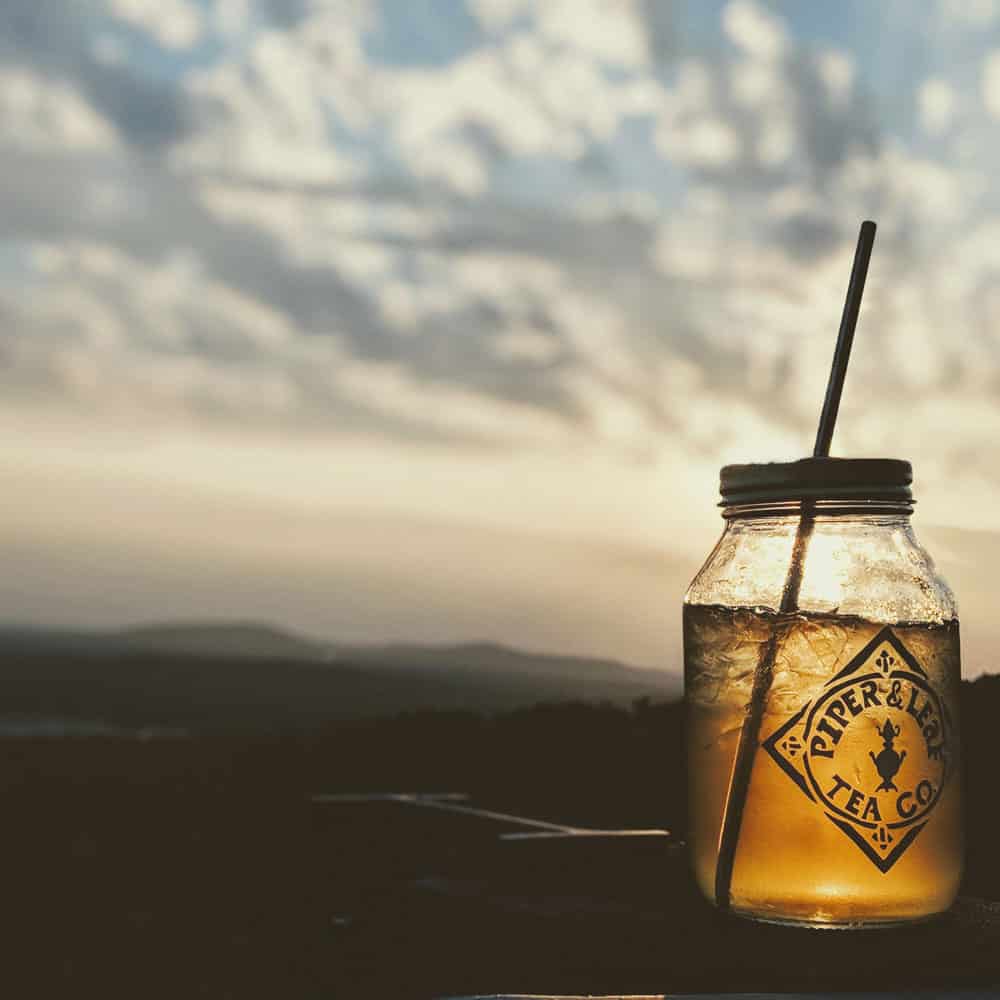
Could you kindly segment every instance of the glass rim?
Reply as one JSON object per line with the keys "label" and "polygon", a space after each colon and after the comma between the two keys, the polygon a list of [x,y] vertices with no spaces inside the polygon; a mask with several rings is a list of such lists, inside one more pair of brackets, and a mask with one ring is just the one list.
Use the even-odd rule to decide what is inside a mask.
{"label": "glass rim", "polygon": [[881,516],[908,517],[912,514],[915,501],[911,498],[889,497],[868,497],[816,499],[781,498],[740,501],[724,500],[719,503],[723,518],[727,520],[746,518],[781,518],[800,519],[807,516],[820,521],[825,518]]}

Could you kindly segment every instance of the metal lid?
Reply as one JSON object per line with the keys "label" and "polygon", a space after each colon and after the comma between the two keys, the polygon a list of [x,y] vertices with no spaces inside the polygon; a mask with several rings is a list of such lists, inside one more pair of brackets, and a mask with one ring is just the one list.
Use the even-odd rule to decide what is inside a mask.
{"label": "metal lid", "polygon": [[810,458],[790,462],[729,465],[722,468],[720,478],[721,505],[726,506],[789,500],[880,500],[912,503],[912,468],[908,461],[893,459],[859,458]]}

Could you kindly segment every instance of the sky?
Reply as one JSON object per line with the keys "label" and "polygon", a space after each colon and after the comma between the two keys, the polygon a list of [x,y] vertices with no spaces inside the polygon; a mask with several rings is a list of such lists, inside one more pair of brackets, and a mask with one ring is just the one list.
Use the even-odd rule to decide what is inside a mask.
{"label": "sky", "polygon": [[0,10],[0,471],[3,498],[0,620],[100,627],[172,618],[256,618],[342,641],[495,641],[677,669],[680,597],[720,531],[716,476],[725,462],[797,458],[810,451],[860,220],[873,217],[880,227],[833,453],[908,458],[914,463],[918,529],[957,589],[972,673],[990,668],[995,497],[1000,475],[1000,189],[1000,3],[986,0],[800,2],[621,0],[289,0],[5,0]]}

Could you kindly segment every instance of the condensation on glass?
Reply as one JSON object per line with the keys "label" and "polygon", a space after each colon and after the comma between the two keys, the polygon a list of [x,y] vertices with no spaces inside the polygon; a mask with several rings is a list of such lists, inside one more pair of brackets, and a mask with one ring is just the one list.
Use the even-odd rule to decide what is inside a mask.
{"label": "condensation on glass", "polygon": [[[723,469],[725,531],[685,597],[684,630],[689,769],[690,847],[696,879],[704,895],[715,902],[720,838],[738,745],[759,663],[767,656],[771,672],[734,859],[728,903],[735,913],[762,919],[824,925],[864,925],[921,919],[945,910],[955,898],[962,870],[958,713],[960,669],[958,616],[954,596],[911,530],[908,462],[827,459]],[[795,540],[804,513],[811,521],[794,608],[780,612]]]}

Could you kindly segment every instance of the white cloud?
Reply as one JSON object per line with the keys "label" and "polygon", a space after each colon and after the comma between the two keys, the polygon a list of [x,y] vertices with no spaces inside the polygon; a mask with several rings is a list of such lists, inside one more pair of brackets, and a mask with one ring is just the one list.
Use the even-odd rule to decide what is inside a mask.
{"label": "white cloud", "polygon": [[865,114],[854,85],[855,67],[852,57],[834,49],[796,52],[796,58],[783,58],[794,51],[785,27],[753,5],[736,0],[723,13],[730,34],[740,41],[740,53],[723,61],[687,58],[678,65],[674,82],[652,107],[657,116],[655,137],[658,149],[666,158],[720,184],[757,186],[767,176],[773,184],[793,174],[817,176],[835,170],[853,147],[871,145]]}
{"label": "white cloud", "polygon": [[738,162],[743,152],[741,137],[724,109],[719,111],[721,84],[714,79],[706,66],[694,60],[686,60],[679,68],[675,85],[665,96],[656,125],[655,138],[657,147],[664,156],[678,164],[696,167],[720,168]]}
{"label": "white cloud", "polygon": [[55,381],[64,391],[63,402],[88,411],[144,419],[160,414],[187,420],[202,407],[259,420],[292,412],[297,404],[296,373],[321,360],[315,346],[296,339],[285,318],[248,296],[202,276],[190,255],[179,254],[157,266],[144,265],[110,246],[95,244],[56,247],[37,246],[32,258],[47,280],[49,295],[37,302],[31,294],[8,290],[4,303],[15,329],[31,330],[31,337],[20,337],[13,367],[5,375],[15,385],[19,375],[31,382]]}
{"label": "white cloud", "polygon": [[922,83],[918,92],[918,105],[922,126],[929,135],[936,136],[943,134],[948,130],[953,120],[957,104],[957,97],[954,89],[947,81],[933,76]]}
{"label": "white cloud", "polygon": [[189,171],[219,171],[281,183],[332,183],[356,179],[365,169],[360,158],[342,153],[334,140],[333,121],[339,119],[349,127],[371,124],[375,82],[363,51],[362,36],[371,16],[363,5],[347,4],[317,13],[286,31],[272,29],[256,32],[246,46],[240,46],[206,69],[187,75],[183,87],[190,100],[196,128],[171,154],[174,165]]}
{"label": "white cloud", "polygon": [[752,59],[742,59],[731,66],[730,71],[731,86],[734,98],[738,103],[753,108],[758,108],[784,100],[785,84],[779,65]]}
{"label": "white cloud", "polygon": [[910,201],[907,212],[925,224],[957,224],[968,217],[974,203],[986,187],[984,178],[976,172],[965,169],[953,168],[943,164],[912,156],[897,147],[886,149],[881,161],[881,168],[885,173],[886,183],[893,185],[892,202]]}
{"label": "white cloud", "polygon": [[590,193],[577,200],[571,207],[575,216],[587,222],[601,222],[631,220],[642,223],[651,223],[661,214],[660,203],[650,192],[635,190],[620,190],[611,192]]}
{"label": "white cloud", "polygon": [[630,0],[547,0],[536,7],[539,31],[547,38],[612,64],[639,67],[645,65],[648,59],[645,36],[636,4]]}
{"label": "white cloud", "polygon": [[[726,64],[685,60],[671,83],[637,73],[607,75],[601,65],[612,57],[581,37],[561,36],[525,8],[522,20],[498,18],[512,30],[442,68],[376,68],[343,36],[346,58],[334,72],[320,55],[313,19],[256,40],[247,57],[250,75],[236,61],[213,70],[198,84],[207,109],[220,99],[224,126],[208,131],[217,151],[189,169],[233,168],[268,184],[203,183],[204,202],[215,217],[269,234],[291,265],[329,269],[373,304],[396,360],[364,362],[344,349],[341,378],[328,380],[329,394],[408,426],[525,446],[530,438],[561,448],[575,424],[551,400],[568,401],[602,447],[647,447],[663,432],[664,413],[698,449],[753,449],[755,441],[710,415],[745,407],[741,420],[759,439],[785,443],[814,418],[830,347],[815,318],[835,328],[851,239],[841,220],[879,208],[884,241],[910,230],[957,225],[976,189],[976,178],[897,147],[873,154],[857,138],[855,67],[843,53],[827,51],[794,62],[786,28],[756,6],[738,3],[726,9],[726,28],[741,52]],[[657,149],[694,178],[670,213],[640,197],[637,211],[619,211],[627,192],[578,197],[552,208],[552,219],[573,210],[580,235],[561,243],[520,223],[512,230],[518,252],[491,251],[489,231],[505,210],[490,201],[495,162],[576,158],[612,137],[631,114],[654,117]],[[302,171],[309,149],[332,150],[327,116],[346,110],[345,119],[378,123],[383,141],[412,175],[441,183],[462,199],[398,200],[394,223],[378,217],[379,199],[291,189],[301,181],[352,180],[347,153],[342,176],[335,167]],[[576,259],[589,241],[599,246],[630,224],[641,234],[665,219],[648,265],[605,257],[598,273]],[[505,366],[544,366],[557,357],[560,365],[533,388],[546,403],[510,402],[501,387]],[[923,388],[932,365],[916,351],[893,368],[894,385]],[[676,384],[667,403],[657,399],[661,379],[689,364],[705,375],[697,393]],[[923,324],[913,343],[927,344],[930,310],[899,299],[888,322]],[[255,163],[245,155],[254,134],[266,135],[277,159]],[[647,313],[662,306],[664,343],[654,341]],[[891,334],[877,335],[878,350],[894,358]],[[771,394],[760,412],[754,394]],[[197,132],[185,152],[205,138]]]}
{"label": "white cloud", "polygon": [[559,348],[558,341],[538,330],[511,328],[496,338],[491,345],[494,352],[501,359],[534,363],[544,363],[550,361],[558,354]]}
{"label": "white cloud", "polygon": [[855,72],[854,60],[845,53],[835,50],[828,50],[819,54],[817,58],[818,69],[820,76],[827,88],[830,98],[833,103],[842,107],[846,105],[851,94]]}
{"label": "white cloud", "polygon": [[788,161],[795,148],[795,131],[787,121],[766,122],[757,141],[756,150],[759,161],[766,167],[776,167]]}
{"label": "white cloud", "polygon": [[493,30],[503,29],[516,18],[529,13],[534,5],[532,0],[470,0],[469,6],[484,27]]}
{"label": "white cloud", "polygon": [[634,0],[545,0],[541,2],[529,0],[474,0],[470,5],[473,12],[487,30],[500,31],[508,27],[519,18],[528,19],[533,29],[545,42],[572,49],[610,64],[637,67],[647,64],[649,55],[640,10]]}
{"label": "white cloud", "polygon": [[27,69],[0,66],[0,138],[11,145],[63,153],[67,151],[111,151],[117,144],[115,129],[67,83]]}
{"label": "white cloud", "polygon": [[112,14],[151,36],[163,47],[175,50],[189,49],[199,43],[204,30],[204,20],[201,8],[191,0],[108,0],[109,9]]}
{"label": "white cloud", "polygon": [[217,0],[213,11],[212,20],[214,29],[224,38],[233,39],[244,33],[250,25],[250,5],[249,0]]}
{"label": "white cloud", "polygon": [[723,10],[722,25],[725,32],[733,42],[756,57],[773,60],[782,56],[787,49],[789,40],[784,23],[778,18],[770,14],[751,0],[731,0]]}
{"label": "white cloud", "polygon": [[475,145],[458,135],[462,128],[473,127],[489,134],[506,156],[521,157],[551,156],[571,160],[581,156],[590,142],[610,139],[623,116],[640,113],[656,98],[653,87],[638,91],[628,82],[611,82],[589,52],[580,48],[546,49],[542,40],[520,38],[499,47],[479,50],[453,64],[446,72],[420,69],[385,73],[380,90],[380,103],[400,150],[419,175],[442,178],[464,194],[481,194],[488,182],[488,164]]}
{"label": "white cloud", "polygon": [[679,163],[710,167],[723,167],[737,161],[742,153],[742,145],[738,133],[724,119],[708,116],[695,119],[686,125],[661,133],[661,146],[666,154]]}
{"label": "white cloud", "polygon": [[[835,447],[841,453],[906,455],[917,464],[922,509],[969,522],[989,516],[997,485],[994,471],[956,479],[953,467],[991,452],[1000,419],[1000,223],[988,179],[1000,166],[992,116],[1000,116],[1000,75],[987,31],[962,36],[962,66],[946,43],[924,33],[929,80],[873,72],[861,47],[852,57],[797,38],[801,12],[786,4],[787,24],[763,4],[731,3],[722,17],[726,35],[650,66],[649,29],[632,6],[491,1],[476,5],[490,33],[469,46],[451,24],[432,25],[447,55],[392,65],[365,34],[401,4],[252,5],[230,0],[160,44],[205,44],[176,86],[133,62],[145,45],[80,43],[89,76],[45,51],[37,68],[27,45],[0,90],[10,242],[0,263],[4,405],[8,461],[113,473],[300,507],[332,503],[538,529],[704,550],[714,527],[714,476],[723,460],[787,458],[807,451],[824,387],[859,218],[874,215],[880,228]],[[159,147],[136,127],[124,144],[96,110],[153,129]],[[924,133],[915,140],[896,117],[913,94]],[[40,458],[34,428],[53,423],[60,447]],[[18,234],[44,239],[21,257]]]}
{"label": "white cloud", "polygon": [[982,69],[981,86],[982,100],[988,112],[995,118],[1000,118],[1000,50],[995,50],[988,54],[984,60]]}
{"label": "white cloud", "polygon": [[332,375],[336,390],[352,400],[411,426],[422,426],[442,433],[482,439],[491,442],[502,441],[508,446],[543,448],[570,443],[577,434],[569,423],[539,408],[488,398],[477,392],[449,384],[435,384],[419,380],[397,363],[374,363],[351,359],[338,365]]}
{"label": "white cloud", "polygon": [[565,377],[566,384],[588,414],[590,435],[602,446],[610,445],[627,453],[646,444],[653,429],[647,415],[635,405],[635,401],[630,394],[585,370],[574,370]]}
{"label": "white cloud", "polygon": [[983,28],[987,26],[997,18],[998,6],[996,0],[940,0],[940,9],[942,18],[946,23],[954,22],[971,27]]}
{"label": "white cloud", "polygon": [[[330,141],[323,105],[295,60],[285,58],[278,43],[263,46],[264,54],[255,64],[254,84],[237,67],[225,66],[190,81],[189,88],[195,102],[216,109],[204,126],[171,153],[173,162],[184,170],[219,170],[243,176],[287,183],[330,183],[356,177],[359,166],[339,153]],[[224,109],[225,117],[220,120],[217,110]],[[293,66],[297,68],[286,75],[286,70]]]}
{"label": "white cloud", "polygon": [[[6,138],[49,151],[35,166],[50,166],[74,148],[105,151],[118,167],[72,187],[73,212],[52,210],[37,226],[49,242],[35,248],[30,286],[1,285],[16,348],[6,384],[41,405],[72,405],[89,420],[108,413],[202,426],[210,419],[295,436],[345,424],[399,440],[461,438],[528,452],[658,455],[664,443],[701,461],[794,454],[809,443],[850,264],[855,220],[874,213],[881,227],[842,424],[843,443],[864,452],[893,444],[872,425],[909,428],[905,409],[915,394],[985,400],[1000,374],[998,263],[988,186],[993,148],[970,128],[961,74],[929,78],[917,95],[926,135],[973,142],[975,171],[939,147],[918,156],[903,138],[877,135],[886,109],[849,55],[796,43],[790,28],[757,4],[736,2],[725,8],[723,27],[735,46],[651,68],[641,23],[630,5],[595,7],[595,20],[565,18],[557,5],[479,5],[493,35],[446,62],[397,66],[376,62],[364,38],[376,16],[361,5],[309,6],[273,25],[238,2],[211,24],[225,45],[211,63],[187,75],[177,95],[182,138],[137,168],[112,147],[113,130],[65,124],[86,119],[84,89],[57,91],[54,76],[12,69],[0,96]],[[38,107],[53,99],[80,105],[46,133]],[[178,241],[196,244],[199,257],[170,256]],[[135,194],[136,209],[113,203],[115,190]],[[917,460],[930,450],[913,436],[906,448]],[[984,98],[1000,88],[984,71]]]}
{"label": "white cloud", "polygon": [[460,141],[443,139],[438,141],[416,142],[407,152],[409,167],[419,179],[440,181],[462,195],[475,196],[485,193],[489,185],[489,166],[485,159],[467,144]]}
{"label": "white cloud", "polygon": [[405,204],[372,202],[356,197],[263,188],[257,185],[208,182],[200,187],[200,196],[207,209],[218,219],[233,223],[242,223],[269,234],[282,249],[286,260],[294,265],[325,266],[337,272],[363,291],[367,290],[387,272],[394,256],[393,245],[397,240],[428,237],[433,233],[436,225],[433,214]]}

